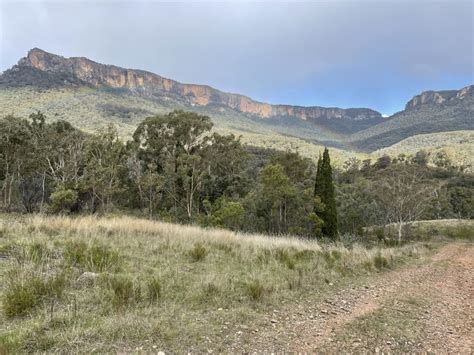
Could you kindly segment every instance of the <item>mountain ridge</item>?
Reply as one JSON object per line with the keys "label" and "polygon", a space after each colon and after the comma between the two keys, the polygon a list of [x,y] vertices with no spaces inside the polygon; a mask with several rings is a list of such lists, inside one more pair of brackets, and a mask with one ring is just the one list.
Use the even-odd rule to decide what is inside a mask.
{"label": "mountain ridge", "polygon": [[[25,58],[20,59],[17,65],[3,73],[4,78],[0,81],[0,85],[5,85],[9,77],[22,70],[37,70],[43,73],[34,73],[36,78],[45,73],[53,75],[51,86],[66,86],[91,85],[95,87],[108,87],[118,89],[126,89],[134,94],[151,99],[160,96],[180,101],[193,106],[221,105],[252,116],[267,119],[282,117],[295,117],[309,122],[326,124],[328,120],[353,121],[368,121],[370,125],[386,120],[380,112],[367,108],[347,108],[312,106],[308,107],[282,104],[270,104],[254,100],[245,95],[223,92],[206,85],[184,84],[144,70],[122,68],[114,65],[101,64],[84,57],[74,57],[66,58],[34,47]],[[48,87],[48,82],[43,86]],[[34,83],[26,83],[34,86]]]}
{"label": "mountain ridge", "polygon": [[385,118],[377,111],[363,108],[348,109],[283,105],[273,105],[256,101],[244,95],[222,92],[207,85],[185,84],[143,70],[122,68],[114,65],[101,64],[84,57],[67,58],[34,48],[13,67],[0,74],[0,114],[17,114],[25,116],[39,109],[51,118],[66,120],[82,128],[93,130],[110,123],[116,124],[125,135],[130,134],[139,123],[147,117],[177,109],[192,111],[212,117],[216,130],[251,136],[250,144],[263,144],[255,141],[255,137],[267,137],[265,146],[275,147],[286,140],[293,142],[292,137],[319,146],[325,146],[364,153],[369,153],[394,144],[414,135],[463,130],[474,130],[474,84],[457,90],[423,91],[408,101],[404,110]]}

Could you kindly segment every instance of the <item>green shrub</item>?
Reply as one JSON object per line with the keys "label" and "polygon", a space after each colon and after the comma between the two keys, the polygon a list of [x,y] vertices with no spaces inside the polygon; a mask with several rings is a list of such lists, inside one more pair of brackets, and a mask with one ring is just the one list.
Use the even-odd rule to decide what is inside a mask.
{"label": "green shrub", "polygon": [[375,231],[375,235],[378,241],[381,242],[385,240],[385,232],[383,227],[377,227],[379,228],[375,228],[374,233]]}
{"label": "green shrub", "polygon": [[29,285],[15,284],[7,289],[3,296],[2,302],[4,315],[8,318],[11,318],[25,315],[31,310],[36,307],[40,300],[35,292],[34,288]]}
{"label": "green shrub", "polygon": [[201,244],[200,243],[196,243],[193,248],[189,251],[189,255],[194,262],[197,262],[203,260],[206,256],[208,252],[206,248]]}
{"label": "green shrub", "polygon": [[45,299],[61,299],[66,285],[66,278],[64,273],[62,273],[45,279],[39,276],[32,275],[21,278],[15,277],[11,277],[10,281],[7,285],[6,291],[4,293],[2,303],[5,316],[9,318],[26,315],[40,304]]}
{"label": "green shrub", "polygon": [[50,199],[51,197],[51,205],[54,212],[69,212],[74,205],[76,204],[78,196],[77,192],[73,190],[67,189],[63,189],[61,188],[51,194]]}

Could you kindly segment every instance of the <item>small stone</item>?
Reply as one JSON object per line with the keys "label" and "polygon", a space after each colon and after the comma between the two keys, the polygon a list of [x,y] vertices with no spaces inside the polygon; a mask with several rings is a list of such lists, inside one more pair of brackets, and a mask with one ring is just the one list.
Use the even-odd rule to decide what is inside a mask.
{"label": "small stone", "polygon": [[165,352],[161,351],[160,351],[156,354],[159,355],[165,355]]}
{"label": "small stone", "polygon": [[81,287],[88,287],[93,286],[95,281],[99,275],[93,272],[84,272],[84,273],[80,275],[76,281],[76,286]]}
{"label": "small stone", "polygon": [[391,345],[392,344],[391,341],[387,341],[386,343],[387,345]]}
{"label": "small stone", "polygon": [[324,309],[320,311],[322,312],[320,313],[327,314],[328,312],[328,311]]}
{"label": "small stone", "polygon": [[273,323],[277,323],[277,320],[275,319],[271,319],[270,322]]}
{"label": "small stone", "polygon": [[218,311],[222,311],[224,309],[222,308],[218,308]]}
{"label": "small stone", "polygon": [[240,335],[244,332],[240,331],[239,331],[235,334]]}

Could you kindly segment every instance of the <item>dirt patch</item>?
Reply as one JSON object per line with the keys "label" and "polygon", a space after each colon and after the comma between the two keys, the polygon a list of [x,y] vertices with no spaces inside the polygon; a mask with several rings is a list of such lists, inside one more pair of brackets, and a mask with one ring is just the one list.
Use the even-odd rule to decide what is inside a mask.
{"label": "dirt patch", "polygon": [[[335,352],[339,350],[350,351],[429,351],[448,353],[472,353],[474,334],[473,328],[474,274],[474,248],[472,244],[453,243],[443,247],[427,262],[422,265],[414,266],[381,274],[369,285],[339,291],[335,295],[316,305],[310,305],[305,302],[280,312],[276,310],[265,320],[269,326],[265,330],[255,334],[247,344],[241,344],[240,350],[249,351]],[[358,327],[358,323],[363,321],[364,325],[381,323],[379,329],[373,330],[376,336],[371,336],[370,329]],[[397,336],[390,337],[390,326],[397,326],[398,331]],[[385,318],[378,317],[382,312]],[[350,338],[346,335],[350,331]]]}

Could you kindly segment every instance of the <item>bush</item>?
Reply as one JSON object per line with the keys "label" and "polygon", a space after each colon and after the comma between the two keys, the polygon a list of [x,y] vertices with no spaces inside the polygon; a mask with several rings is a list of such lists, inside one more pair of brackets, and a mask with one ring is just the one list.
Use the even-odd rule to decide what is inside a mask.
{"label": "bush", "polygon": [[14,284],[5,292],[3,298],[2,302],[3,306],[3,312],[7,318],[11,318],[25,315],[31,310],[36,307],[40,300],[34,290],[30,285]]}
{"label": "bush", "polygon": [[51,194],[50,199],[51,197],[51,205],[54,212],[70,212],[71,208],[76,204],[78,196],[77,192],[73,190],[67,189],[59,189]]}
{"label": "bush", "polygon": [[39,276],[32,275],[24,277],[25,278],[12,277],[3,296],[3,310],[6,317],[11,318],[19,316],[23,316],[27,314],[39,305],[46,299],[61,299],[66,285],[66,278],[64,274],[59,274],[46,279]]}
{"label": "bush", "polygon": [[240,230],[244,226],[244,222],[245,210],[242,204],[237,201],[233,201],[222,198],[216,201],[215,205],[215,211],[213,211],[210,221],[211,226],[226,228],[233,230]]}
{"label": "bush", "polygon": [[385,240],[385,232],[383,227],[377,227],[375,230],[375,234],[378,241],[381,242]]}
{"label": "bush", "polygon": [[196,244],[195,244],[193,249],[190,250],[189,254],[191,258],[194,262],[197,262],[203,260],[206,256],[208,252],[207,251],[207,250],[202,244],[198,243]]}

